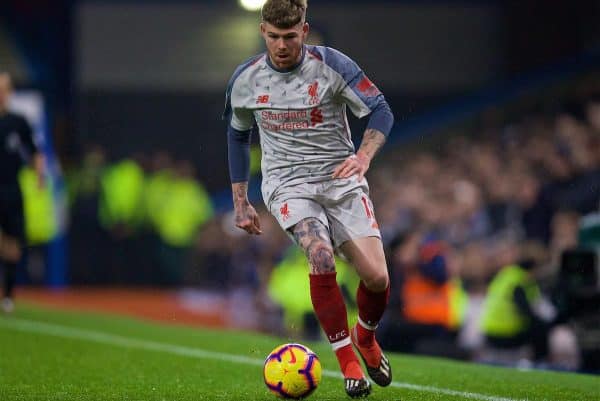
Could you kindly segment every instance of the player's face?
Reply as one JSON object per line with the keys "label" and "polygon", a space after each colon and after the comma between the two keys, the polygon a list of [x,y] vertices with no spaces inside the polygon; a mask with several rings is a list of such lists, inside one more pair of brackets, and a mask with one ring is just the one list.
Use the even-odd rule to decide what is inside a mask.
{"label": "player's face", "polygon": [[302,48],[305,40],[308,34],[309,28],[308,23],[301,23],[292,28],[286,29],[280,29],[267,22],[263,22],[260,26],[262,35],[265,40],[269,55],[272,62],[277,68],[288,68],[299,62],[302,54]]}
{"label": "player's face", "polygon": [[7,109],[9,100],[12,90],[12,86],[10,78],[7,74],[0,73],[0,111],[3,111]]}

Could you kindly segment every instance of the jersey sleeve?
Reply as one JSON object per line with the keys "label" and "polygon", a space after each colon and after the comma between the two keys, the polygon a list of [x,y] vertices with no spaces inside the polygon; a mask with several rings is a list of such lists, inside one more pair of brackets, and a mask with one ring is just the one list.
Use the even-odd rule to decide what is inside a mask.
{"label": "jersey sleeve", "polygon": [[231,183],[244,182],[249,181],[250,171],[250,154],[251,130],[245,131],[239,131],[235,129],[230,125],[227,130],[228,136],[228,154],[229,170]]}
{"label": "jersey sleeve", "polygon": [[225,109],[222,118],[229,122],[230,126],[236,130],[241,131],[246,131],[251,129],[255,123],[253,112],[243,106],[243,99],[248,98],[250,90],[247,83],[243,81],[242,73],[250,66],[254,64],[261,56],[255,56],[245,62],[236,69],[229,82],[226,90]]}
{"label": "jersey sleeve", "polygon": [[336,50],[329,48],[325,48],[323,61],[339,75],[338,79],[334,88],[335,95],[342,101],[347,104],[353,114],[359,118],[366,116],[379,107],[382,102],[385,102],[383,95],[361,69],[356,62],[344,54]]}
{"label": "jersey sleeve", "polygon": [[255,123],[254,117],[252,111],[246,108],[241,107],[238,100],[240,98],[239,89],[238,89],[237,93],[234,85],[232,89],[227,91],[226,98],[226,103],[224,117],[229,123],[232,128],[239,131],[246,131],[251,129]]}

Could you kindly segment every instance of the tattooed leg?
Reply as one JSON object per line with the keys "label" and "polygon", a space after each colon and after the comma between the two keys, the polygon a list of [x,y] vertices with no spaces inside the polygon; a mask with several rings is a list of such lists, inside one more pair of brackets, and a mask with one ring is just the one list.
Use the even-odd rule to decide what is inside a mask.
{"label": "tattooed leg", "polygon": [[357,357],[353,350],[349,333],[346,308],[342,294],[336,280],[336,276],[333,249],[329,233],[325,225],[315,218],[307,218],[296,224],[291,231],[297,243],[303,248],[309,261],[311,270],[309,275],[311,300],[315,314],[334,351],[346,383],[359,383],[363,386],[368,386],[361,390],[366,395],[370,390]]}
{"label": "tattooed leg", "polygon": [[310,263],[310,274],[322,274],[335,272],[335,266],[333,248],[327,227],[316,218],[311,217],[303,220],[290,229],[296,242],[304,251]]}

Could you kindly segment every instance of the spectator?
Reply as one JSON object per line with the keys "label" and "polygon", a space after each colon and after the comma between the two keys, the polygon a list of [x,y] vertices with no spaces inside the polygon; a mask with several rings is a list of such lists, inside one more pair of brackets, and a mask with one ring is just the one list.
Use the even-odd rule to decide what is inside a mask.
{"label": "spectator", "polygon": [[447,264],[446,247],[443,243],[416,232],[393,242],[391,252],[394,287],[391,296],[391,306],[382,327],[382,342],[390,349],[402,352],[411,352],[450,356],[464,356],[455,346],[455,338],[462,319],[462,309],[465,305],[462,290],[459,284],[454,281]]}
{"label": "spectator", "polygon": [[539,264],[539,260],[534,254],[539,248],[533,244],[528,244],[523,250],[518,263],[504,266],[493,279],[489,287],[482,314],[481,328],[490,347],[496,349],[519,349],[525,346],[533,347],[533,353],[530,357],[537,361],[544,361],[548,355],[548,336],[552,323],[538,312],[536,310],[537,306],[542,300],[541,290],[533,275],[533,269]]}

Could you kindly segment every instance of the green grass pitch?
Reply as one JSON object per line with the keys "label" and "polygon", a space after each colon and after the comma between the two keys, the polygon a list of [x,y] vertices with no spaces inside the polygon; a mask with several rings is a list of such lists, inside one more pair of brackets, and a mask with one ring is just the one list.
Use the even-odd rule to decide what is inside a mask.
{"label": "green grass pitch", "polygon": [[[294,340],[255,334],[164,325],[109,315],[65,312],[19,304],[17,311],[11,316],[0,315],[0,400],[277,400],[268,391],[262,381],[262,360],[276,345]],[[526,400],[570,400],[585,401],[600,400],[600,377],[552,372],[528,371],[483,366],[440,359],[397,355],[389,355],[394,371],[394,384],[386,389],[375,387],[369,400],[441,400],[521,401]],[[328,344],[308,344],[320,357],[325,373],[321,385],[309,399],[320,400],[347,400],[341,380],[337,375],[337,365]]]}

